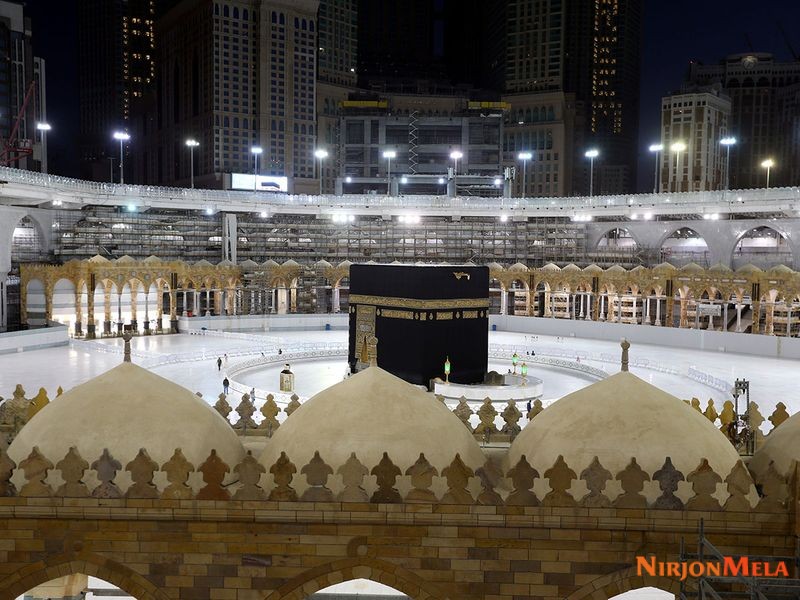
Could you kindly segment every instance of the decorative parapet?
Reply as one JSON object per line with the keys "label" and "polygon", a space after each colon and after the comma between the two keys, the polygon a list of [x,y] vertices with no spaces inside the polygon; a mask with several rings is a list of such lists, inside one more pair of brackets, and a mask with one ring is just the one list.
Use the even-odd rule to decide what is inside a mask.
{"label": "decorative parapet", "polygon": [[[387,454],[371,469],[361,463],[354,452],[346,463],[335,469],[316,451],[310,462],[299,469],[284,452],[268,470],[249,453],[232,469],[213,450],[201,465],[192,465],[178,448],[168,462],[159,466],[144,449],[125,463],[106,451],[90,464],[74,447],[55,463],[35,448],[18,465],[0,449],[0,497],[53,498],[120,498],[139,499],[276,500],[286,502],[430,503],[523,506],[603,507],[680,510],[781,512],[793,510],[791,498],[797,496],[797,477],[793,473],[791,483],[771,465],[757,482],[759,495],[754,505],[751,477],[741,460],[723,477],[712,469],[705,458],[687,475],[677,470],[667,456],[662,467],[651,474],[644,471],[634,457],[623,470],[613,475],[596,458],[583,470],[573,470],[561,456],[541,475],[523,456],[505,472],[491,460],[475,472],[458,456],[439,474],[422,453],[413,465],[396,465]],[[681,481],[691,484],[692,493],[685,502],[675,494]],[[650,501],[644,488],[647,481],[657,482],[661,494]],[[123,467],[130,475],[126,489],[115,480]],[[573,482],[582,481],[589,493],[575,496]],[[612,479],[620,483],[621,493],[611,494],[606,487]],[[446,492],[438,497],[434,491],[437,481]],[[190,485],[196,471],[203,485]],[[159,487],[155,482],[165,479],[170,483]],[[99,482],[95,485],[86,485],[88,480]],[[158,471],[165,475],[156,479]]]}

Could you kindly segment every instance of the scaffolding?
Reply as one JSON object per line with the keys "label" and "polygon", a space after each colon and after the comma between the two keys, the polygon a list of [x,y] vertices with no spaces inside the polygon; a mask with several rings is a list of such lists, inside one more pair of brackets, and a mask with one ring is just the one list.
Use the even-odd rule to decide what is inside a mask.
{"label": "scaffolding", "polygon": [[797,578],[800,573],[800,540],[796,539],[795,556],[733,555],[726,555],[719,550],[705,536],[703,519],[700,519],[697,549],[696,553],[686,552],[683,538],[681,542],[680,561],[723,562],[726,557],[737,562],[743,558],[747,558],[748,562],[764,562],[774,564],[782,562],[786,565],[794,565],[793,578],[746,577],[742,575],[728,576],[703,576],[696,579],[694,589],[689,590],[686,580],[681,581],[679,600],[795,600],[800,599],[800,579]]}

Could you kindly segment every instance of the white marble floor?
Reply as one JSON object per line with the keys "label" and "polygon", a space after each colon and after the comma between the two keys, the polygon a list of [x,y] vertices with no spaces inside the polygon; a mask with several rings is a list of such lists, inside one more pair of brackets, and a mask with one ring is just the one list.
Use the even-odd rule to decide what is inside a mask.
{"label": "white marble floor", "polygon": [[[726,398],[724,394],[689,379],[685,375],[692,366],[729,382],[740,376],[751,380],[751,399],[758,403],[765,417],[771,413],[778,401],[785,402],[790,413],[800,412],[800,400],[796,395],[798,361],[752,356],[678,349],[653,345],[636,345],[631,348],[631,358],[646,358],[652,363],[670,366],[683,374],[679,376],[638,368],[631,369],[635,374],[681,398],[699,397],[704,407],[708,398],[713,397],[718,409]],[[53,396],[58,385],[68,389],[89,379],[118,364],[121,359],[120,355],[90,351],[82,347],[60,347],[0,356],[0,396],[10,397],[16,383],[21,383],[30,397],[42,386]],[[133,348],[149,356],[190,352],[205,353],[212,358],[157,367],[154,371],[212,400],[221,392],[221,374],[217,371],[215,359],[225,353],[255,347],[251,341],[208,336],[173,335],[134,338]],[[513,344],[521,354],[530,348],[556,347],[568,350],[618,356],[620,351],[618,343],[576,338],[562,339],[540,336],[535,339],[528,335],[506,332],[491,332],[490,343]],[[297,378],[299,394],[308,396],[342,379],[345,365],[332,361],[310,361],[293,365]],[[545,399],[554,399],[592,382],[571,372],[531,367],[531,374],[545,381]],[[288,345],[301,342],[346,342],[346,331],[295,331],[269,335]],[[270,380],[277,381],[275,368],[245,373],[243,382],[265,387]],[[619,368],[614,364],[589,362],[613,373]],[[96,343],[121,346],[121,339],[112,339]],[[502,370],[504,365],[493,362],[489,367]]]}

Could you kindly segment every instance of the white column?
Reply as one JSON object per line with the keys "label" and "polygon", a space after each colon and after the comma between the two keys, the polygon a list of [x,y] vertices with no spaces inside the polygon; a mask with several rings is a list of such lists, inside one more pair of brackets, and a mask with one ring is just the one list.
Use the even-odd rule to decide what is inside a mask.
{"label": "white column", "polygon": [[634,324],[638,324],[637,305],[637,299],[634,295],[633,300],[633,314]]}
{"label": "white column", "polygon": [[500,302],[501,306],[500,307],[500,314],[503,315],[507,314],[507,292],[505,289],[501,289],[500,294],[501,299]]}
{"label": "white column", "polygon": [[728,323],[728,302],[726,301],[723,305],[723,316],[722,331],[727,331]]}
{"label": "white column", "polygon": [[580,312],[579,316],[580,320],[585,318],[584,309],[586,294],[582,292],[579,296],[580,300]]}
{"label": "white column", "polygon": [[646,296],[644,299],[645,305],[645,314],[643,322],[643,324],[650,325],[650,300],[651,300],[650,296]]}
{"label": "white column", "polygon": [[656,305],[656,321],[655,325],[657,326],[661,326],[661,297],[657,295],[656,300],[657,304]]}
{"label": "white column", "polygon": [[601,295],[600,300],[600,309],[599,320],[601,321],[605,321],[605,301],[607,297],[606,295]]}
{"label": "white column", "polygon": [[182,291],[183,297],[183,307],[182,316],[187,316],[187,292],[188,291],[184,290]]}
{"label": "white column", "polygon": [[255,291],[251,289],[250,292],[250,301],[249,314],[255,314]]}
{"label": "white column", "polygon": [[200,317],[200,293],[196,288],[193,292],[193,314]]}
{"label": "white column", "polygon": [[737,317],[736,332],[741,332],[742,330],[741,315],[744,305],[737,303],[735,306],[737,314]]}
{"label": "white column", "polygon": [[210,295],[211,291],[207,288],[205,292],[206,298],[206,307],[205,316],[210,316],[210,309],[209,311],[210,305]]}
{"label": "white column", "polygon": [[332,294],[333,310],[334,313],[340,313],[340,289],[337,287],[335,287]]}

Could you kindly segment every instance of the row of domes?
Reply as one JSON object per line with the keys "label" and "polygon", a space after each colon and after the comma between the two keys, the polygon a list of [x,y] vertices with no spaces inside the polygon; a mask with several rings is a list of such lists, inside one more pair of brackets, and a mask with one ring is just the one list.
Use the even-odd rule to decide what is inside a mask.
{"label": "row of domes", "polygon": [[[589,466],[595,456],[613,474],[620,472],[634,456],[645,473],[655,473],[668,455],[677,470],[689,475],[704,457],[723,479],[740,458],[725,436],[703,416],[682,401],[625,371],[557,400],[528,424],[510,445],[505,470],[523,456],[542,474],[561,456],[577,472]],[[74,445],[85,459],[94,461],[107,448],[120,462],[132,459],[144,447],[159,466],[169,460],[176,448],[181,448],[187,460],[198,467],[213,450],[232,468],[243,458],[246,449],[228,422],[198,396],[178,385],[133,364],[125,363],[67,392],[41,410],[19,433],[7,452],[18,465],[35,446],[55,464]],[[487,457],[463,423],[441,402],[433,401],[430,395],[379,368],[372,367],[317,394],[298,408],[268,440],[259,460],[269,470],[283,451],[299,469],[310,461],[316,450],[335,471],[354,452],[363,464],[371,467],[379,463],[384,452],[404,471],[423,454],[440,473],[458,455],[473,470],[483,465]],[[800,460],[800,416],[795,415],[775,430],[749,463],[757,477],[775,460],[778,472],[786,474],[794,459]]]}

